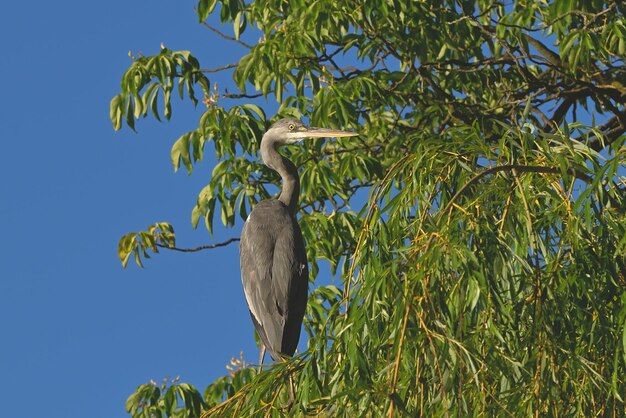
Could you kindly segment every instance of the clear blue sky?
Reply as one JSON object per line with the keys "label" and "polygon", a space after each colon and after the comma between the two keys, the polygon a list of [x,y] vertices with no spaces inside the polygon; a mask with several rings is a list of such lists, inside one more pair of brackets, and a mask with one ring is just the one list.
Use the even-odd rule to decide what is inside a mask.
{"label": "clear blue sky", "polygon": [[[193,10],[196,1],[170,1],[46,2],[39,0],[31,2],[4,2],[0,8],[1,61],[0,132],[2,163],[0,167],[0,211],[2,230],[0,241],[0,417],[125,417],[124,402],[140,383],[177,376],[203,390],[206,384],[227,372],[225,365],[243,349],[246,360],[256,362],[258,354],[240,283],[237,245],[195,254],[162,253],[147,262],[144,271],[132,264],[124,271],[116,256],[116,243],[123,233],[144,228],[155,221],[169,221],[175,226],[180,246],[197,246],[239,235],[240,223],[235,230],[220,230],[213,240],[203,228],[192,230],[189,217],[198,192],[208,180],[215,161],[207,148],[205,162],[188,178],[184,170],[174,175],[168,152],[175,138],[196,126],[202,108],[194,109],[190,102],[175,103],[172,122],[161,124],[149,118],[138,123],[138,135],[126,128],[115,134],[107,115],[110,98],[118,92],[120,76],[130,63],[127,51],[148,55],[158,53],[161,41],[172,50],[190,49],[206,68],[235,62],[242,51],[199,25]],[[230,77],[210,78],[226,88]],[[270,116],[275,109],[275,104],[263,105]]]}

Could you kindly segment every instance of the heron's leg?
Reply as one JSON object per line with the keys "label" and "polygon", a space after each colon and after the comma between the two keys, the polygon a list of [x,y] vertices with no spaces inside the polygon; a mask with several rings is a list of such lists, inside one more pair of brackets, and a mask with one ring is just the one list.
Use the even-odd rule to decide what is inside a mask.
{"label": "heron's leg", "polygon": [[259,373],[262,372],[263,362],[266,350],[266,348],[264,344],[261,344],[260,356],[259,363]]}

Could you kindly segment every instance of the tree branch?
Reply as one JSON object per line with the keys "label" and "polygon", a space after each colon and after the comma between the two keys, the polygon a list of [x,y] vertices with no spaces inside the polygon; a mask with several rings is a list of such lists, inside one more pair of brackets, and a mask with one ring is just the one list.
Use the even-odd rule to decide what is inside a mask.
{"label": "tree branch", "polygon": [[195,252],[207,249],[212,249],[229,245],[233,242],[240,241],[240,237],[235,237],[223,242],[209,245],[205,245],[193,248],[185,248],[171,247],[161,244],[157,243],[156,245],[161,248],[182,252]]}
{"label": "tree branch", "polygon": [[249,49],[253,49],[253,46],[246,43],[234,37],[229,36],[223,33],[217,29],[210,25],[205,22],[202,22],[204,26],[224,39],[232,41],[237,43]]}
{"label": "tree branch", "polygon": [[620,136],[626,132],[626,125],[619,120],[626,118],[626,110],[621,112],[603,125],[599,127],[599,130],[603,132],[603,139],[595,135],[590,138],[589,143],[590,148],[596,151],[600,151],[617,140]]}
{"label": "tree branch", "polygon": [[233,68],[236,68],[238,65],[238,63],[231,63],[233,64],[228,64],[223,66],[209,69],[200,69],[199,72],[206,73],[214,73]]}
{"label": "tree branch", "polygon": [[560,125],[568,111],[577,99],[573,96],[566,96],[564,100],[555,111],[552,117],[549,122],[544,125],[544,131],[549,132],[554,128]]}
{"label": "tree branch", "polygon": [[527,41],[530,44],[541,54],[547,63],[554,67],[559,68],[563,67],[567,68],[567,65],[563,66],[563,63],[559,55],[555,52],[551,50],[540,41],[524,33],[522,35]]}
{"label": "tree branch", "polygon": [[222,96],[223,98],[234,99],[238,99],[245,98],[252,99],[257,98],[263,96],[263,93],[253,94],[252,95],[248,94],[230,93],[227,90]]}

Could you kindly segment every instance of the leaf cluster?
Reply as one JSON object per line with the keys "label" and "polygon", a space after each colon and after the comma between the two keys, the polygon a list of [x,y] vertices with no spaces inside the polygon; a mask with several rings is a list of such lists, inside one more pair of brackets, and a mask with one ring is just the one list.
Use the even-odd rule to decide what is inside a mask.
{"label": "leaf cluster", "polygon": [[184,98],[185,91],[194,105],[199,101],[196,97],[194,88],[200,87],[206,96],[210,93],[209,81],[200,70],[198,60],[188,51],[179,51],[175,52],[163,47],[158,55],[147,57],[143,56],[137,57],[122,77],[121,92],[112,99],[110,105],[110,117],[115,130],[120,130],[124,121],[131,129],[135,128],[134,121],[151,113],[157,120],[161,121],[161,113],[158,106],[159,100],[162,95],[163,108],[162,114],[168,121],[171,116],[171,94],[176,86],[180,99]]}
{"label": "leaf cluster", "polygon": [[206,404],[193,385],[183,383],[179,383],[177,378],[168,383],[167,378],[161,385],[157,385],[154,381],[148,384],[143,384],[138,387],[135,393],[128,398],[126,402],[126,410],[135,417],[148,418],[163,418],[167,417],[176,418],[190,418],[199,416],[202,410],[206,408]]}
{"label": "leaf cluster", "polygon": [[159,247],[170,248],[175,247],[175,233],[173,228],[168,222],[158,222],[148,227],[146,231],[133,232],[125,235],[120,239],[118,246],[118,255],[124,268],[132,255],[135,261],[139,266],[143,266],[141,258],[150,258],[148,251],[159,253]]}

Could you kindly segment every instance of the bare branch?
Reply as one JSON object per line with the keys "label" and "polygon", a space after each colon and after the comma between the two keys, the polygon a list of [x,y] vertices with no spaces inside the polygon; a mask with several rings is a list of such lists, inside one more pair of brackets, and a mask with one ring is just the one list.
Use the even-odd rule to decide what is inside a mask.
{"label": "bare branch", "polygon": [[202,22],[204,26],[224,39],[232,41],[237,43],[249,49],[253,49],[253,46],[246,43],[234,37],[229,36],[223,33],[216,28],[210,25],[205,22]]}
{"label": "bare branch", "polygon": [[247,94],[229,93],[226,91],[222,96],[223,98],[234,99],[238,99],[245,98],[252,99],[257,98],[263,96],[263,93],[253,94],[251,95]]}
{"label": "bare branch", "polygon": [[161,248],[182,252],[195,252],[207,249],[212,249],[226,246],[234,242],[240,241],[240,237],[235,237],[223,242],[210,245],[205,245],[193,248],[185,248],[171,247],[161,244],[157,243],[156,245]]}
{"label": "bare branch", "polygon": [[199,72],[206,73],[214,73],[233,68],[236,68],[238,65],[238,63],[231,63],[233,64],[228,64],[223,66],[209,69],[203,69],[199,70]]}
{"label": "bare branch", "polygon": [[551,129],[560,125],[568,111],[575,102],[576,98],[570,95],[571,96],[566,96],[564,101],[558,106],[549,122],[545,124],[544,129],[545,131],[549,132]]}
{"label": "bare branch", "polygon": [[598,128],[603,134],[603,138],[593,135],[589,141],[589,146],[596,151],[600,151],[617,140],[619,138],[626,132],[626,125],[622,121],[626,116],[626,109],[612,118],[603,125]]}
{"label": "bare branch", "polygon": [[[547,63],[557,68],[563,67],[563,63],[560,56],[558,54],[551,50],[540,41],[526,34],[522,34],[524,38],[528,41],[528,43],[535,47],[535,49],[546,59]],[[567,68],[567,65],[564,66]]]}

